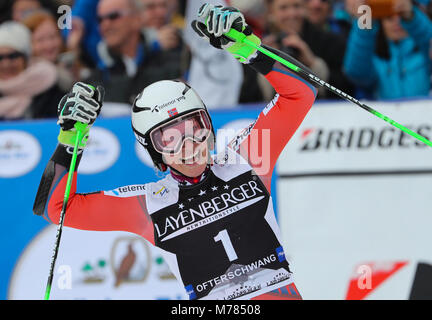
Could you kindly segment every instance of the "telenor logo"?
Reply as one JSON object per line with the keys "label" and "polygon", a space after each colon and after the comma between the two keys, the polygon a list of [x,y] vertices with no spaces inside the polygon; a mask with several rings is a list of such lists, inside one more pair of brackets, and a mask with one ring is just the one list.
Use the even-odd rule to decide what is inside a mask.
{"label": "telenor logo", "polygon": [[130,185],[122,187],[107,191],[104,191],[104,194],[109,196],[122,197],[128,197],[141,195],[145,194],[146,187],[145,183],[144,185]]}

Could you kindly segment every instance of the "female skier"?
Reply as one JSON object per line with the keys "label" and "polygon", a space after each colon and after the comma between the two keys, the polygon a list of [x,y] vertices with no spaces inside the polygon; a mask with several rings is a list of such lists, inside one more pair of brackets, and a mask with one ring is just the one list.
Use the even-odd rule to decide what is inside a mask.
{"label": "female skier", "polygon": [[[149,153],[158,170],[169,172],[163,180],[88,194],[76,194],[76,171],[69,199],[64,226],[86,230],[131,232],[143,237],[162,250],[173,273],[182,284],[191,299],[302,299],[294,283],[281,242],[280,234],[273,210],[270,192],[272,172],[279,155],[301,123],[314,102],[317,90],[313,85],[249,46],[229,40],[224,34],[233,28],[246,34],[247,38],[259,45],[261,41],[251,31],[242,14],[234,8],[206,4],[199,9],[198,19],[192,22],[193,29],[213,46],[229,51],[237,59],[263,74],[277,92],[275,98],[265,107],[254,124],[243,130],[217,157],[210,156],[214,146],[214,130],[206,107],[195,91],[185,83],[171,80],[160,81],[147,86],[137,97],[132,108],[132,127],[137,140]],[[34,205],[34,214],[42,215],[54,224],[59,220],[75,136],[74,123],[78,121],[92,126],[101,108],[103,99],[103,88],[79,83],[59,102],[59,143],[44,172]],[[291,62],[302,65],[289,56],[268,47]],[[80,148],[80,154],[85,146],[84,142]]]}

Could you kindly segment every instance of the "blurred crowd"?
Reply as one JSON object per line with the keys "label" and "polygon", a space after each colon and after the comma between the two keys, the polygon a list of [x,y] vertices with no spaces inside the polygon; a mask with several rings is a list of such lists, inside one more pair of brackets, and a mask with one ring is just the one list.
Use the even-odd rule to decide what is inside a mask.
{"label": "blurred crowd", "polygon": [[[193,56],[184,37],[188,0],[1,0],[0,5],[0,120],[29,119],[56,117],[58,100],[78,81],[104,85],[106,92],[105,101],[131,104],[141,89],[155,81],[166,79],[181,79],[187,81],[189,67]],[[429,96],[431,90],[432,28],[429,0],[418,2],[411,0],[229,0],[228,4],[238,8],[244,13],[248,23],[265,44],[290,54],[315,73],[318,77],[358,99],[394,99]],[[244,74],[239,103],[254,103],[266,101],[273,93],[252,70],[242,66]],[[319,90],[318,99],[336,99],[329,91]],[[372,23],[368,23],[365,5],[372,9]]]}

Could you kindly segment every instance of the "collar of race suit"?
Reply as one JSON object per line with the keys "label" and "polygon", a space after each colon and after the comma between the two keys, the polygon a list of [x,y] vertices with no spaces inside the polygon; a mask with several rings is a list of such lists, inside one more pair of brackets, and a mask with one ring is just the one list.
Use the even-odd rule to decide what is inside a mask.
{"label": "collar of race suit", "polygon": [[184,186],[197,184],[198,183],[202,181],[207,175],[210,169],[210,165],[208,165],[202,174],[196,177],[189,177],[184,175],[176,170],[172,168],[170,168],[170,173],[171,175],[179,184]]}

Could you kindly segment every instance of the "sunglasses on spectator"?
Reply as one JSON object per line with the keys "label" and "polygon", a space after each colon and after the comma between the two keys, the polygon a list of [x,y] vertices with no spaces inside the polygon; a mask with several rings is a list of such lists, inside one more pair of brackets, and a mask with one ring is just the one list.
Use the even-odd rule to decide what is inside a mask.
{"label": "sunglasses on spectator", "polygon": [[20,52],[16,51],[8,54],[0,54],[0,61],[3,61],[5,59],[12,60],[16,60],[16,59],[24,57],[24,56],[25,55]]}
{"label": "sunglasses on spectator", "polygon": [[98,16],[97,19],[97,20],[99,24],[103,22],[106,18],[107,19],[111,21],[114,21],[129,14],[131,12],[127,10],[123,10],[125,11],[114,11],[109,13],[105,15]]}

